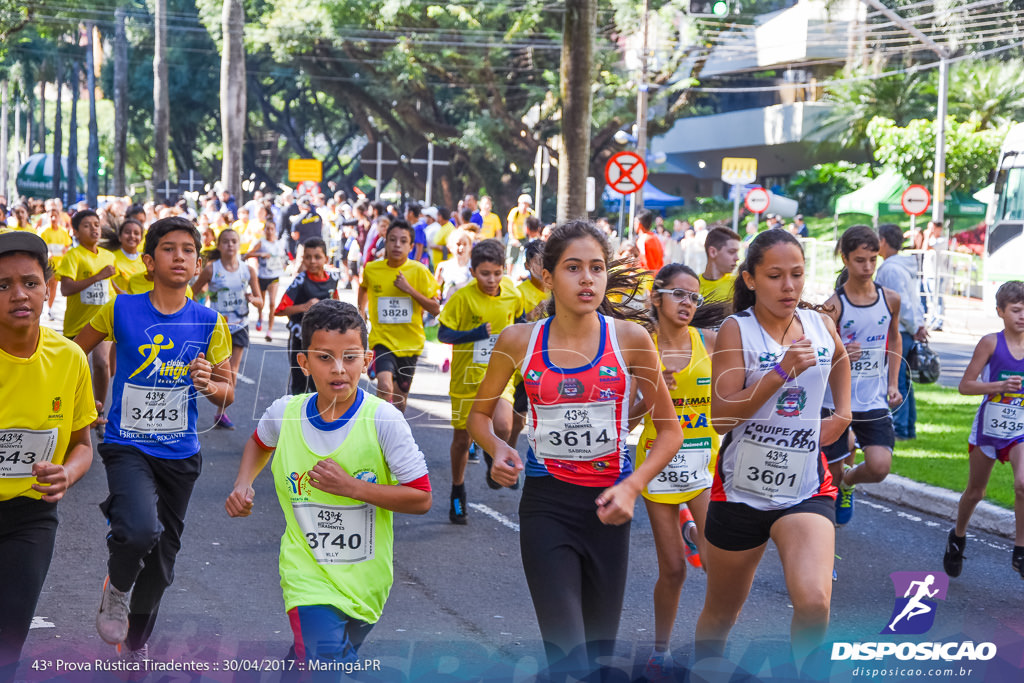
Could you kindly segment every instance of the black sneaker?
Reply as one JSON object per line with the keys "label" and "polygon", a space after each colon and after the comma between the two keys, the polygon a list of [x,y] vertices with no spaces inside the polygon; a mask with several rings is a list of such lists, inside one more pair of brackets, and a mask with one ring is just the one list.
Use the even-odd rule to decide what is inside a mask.
{"label": "black sneaker", "polygon": [[451,523],[461,525],[467,525],[468,519],[465,493],[460,496],[452,495],[449,513],[449,518]]}
{"label": "black sneaker", "polygon": [[468,462],[471,463],[479,463],[481,459],[477,448],[477,444],[471,441],[469,449]]}
{"label": "black sneaker", "polygon": [[963,563],[966,538],[958,539],[955,535],[955,529],[949,531],[946,549],[943,558],[943,565],[945,573],[949,576],[955,578],[961,574]]}
{"label": "black sneaker", "polygon": [[502,488],[502,485],[495,481],[491,476],[491,470],[493,463],[493,458],[484,450],[483,455],[486,465],[486,471],[485,473],[486,483],[489,488],[496,490]]}
{"label": "black sneaker", "polygon": [[1021,575],[1022,579],[1024,579],[1024,553],[1018,553],[1015,551],[1012,557],[1012,565],[1013,569]]}

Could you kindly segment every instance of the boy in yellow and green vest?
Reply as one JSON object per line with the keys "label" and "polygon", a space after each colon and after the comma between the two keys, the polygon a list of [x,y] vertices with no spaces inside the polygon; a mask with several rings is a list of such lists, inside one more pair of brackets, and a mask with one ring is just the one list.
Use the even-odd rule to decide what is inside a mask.
{"label": "boy in yellow and green vest", "polygon": [[273,455],[271,470],[286,523],[280,550],[280,573],[285,605],[294,636],[291,658],[304,662],[358,663],[357,650],[380,616],[393,582],[393,513],[425,514],[432,502],[425,459],[400,412],[392,404],[360,390],[357,383],[369,364],[367,329],[357,309],[350,304],[325,299],[312,306],[302,317],[302,351],[297,355],[300,368],[315,383],[316,393],[281,397],[268,408],[245,446],[237,478],[224,506],[231,517],[249,516],[253,506],[253,481]]}

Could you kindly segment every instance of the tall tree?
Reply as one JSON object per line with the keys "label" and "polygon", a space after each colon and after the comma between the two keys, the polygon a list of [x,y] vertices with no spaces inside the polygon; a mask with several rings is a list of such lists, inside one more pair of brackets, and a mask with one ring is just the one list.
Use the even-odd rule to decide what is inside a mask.
{"label": "tall tree", "polygon": [[562,44],[562,61],[560,73],[560,92],[562,103],[561,132],[562,143],[558,171],[558,188],[557,221],[586,216],[586,187],[590,158],[592,100],[592,76],[594,37],[596,30],[597,0],[566,0]]}
{"label": "tall tree", "polygon": [[127,119],[128,63],[128,43],[125,29],[126,7],[120,3],[115,12],[114,63],[113,91],[115,115],[114,132],[113,167],[114,195],[122,195],[126,192],[125,171],[126,167],[128,123]]}
{"label": "tall tree", "polygon": [[99,148],[96,103],[96,87],[94,50],[95,46],[95,26],[88,22],[85,27],[87,34],[86,51],[86,64],[87,71],[86,78],[89,101],[89,138],[87,156],[88,177],[87,182],[87,202],[90,207],[97,207],[99,189],[98,166]]}
{"label": "tall tree", "polygon": [[68,147],[69,172],[67,176],[67,194],[66,205],[69,206],[78,201],[78,188],[77,184],[78,176],[78,137],[77,132],[78,128],[77,115],[80,91],[80,63],[76,60],[72,62],[70,82],[71,86],[72,102],[70,116],[70,128],[73,132],[70,136]]}
{"label": "tall tree", "polygon": [[[54,81],[56,89],[55,118],[53,140],[53,169],[51,197],[60,197],[63,165],[62,160],[63,153],[62,126],[62,102],[63,80],[65,64],[59,53],[55,57],[55,66]],[[75,135],[73,128],[69,135]]]}
{"label": "tall tree", "polygon": [[242,0],[223,0],[222,19],[222,50],[220,100],[223,137],[221,186],[241,200],[241,186],[243,143],[246,117],[246,78],[244,36],[244,12]]}
{"label": "tall tree", "polygon": [[168,176],[169,97],[168,70],[166,57],[167,49],[167,0],[154,0],[154,49],[153,64],[154,138],[153,181],[156,189],[163,187]]}

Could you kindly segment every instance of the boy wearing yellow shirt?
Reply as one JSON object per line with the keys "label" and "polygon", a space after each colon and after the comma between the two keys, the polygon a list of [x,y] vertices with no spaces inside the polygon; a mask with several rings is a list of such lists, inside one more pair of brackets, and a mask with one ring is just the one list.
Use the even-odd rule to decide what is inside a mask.
{"label": "boy wearing yellow shirt", "polygon": [[72,245],[72,241],[69,231],[58,223],[52,223],[38,234],[47,246],[51,276],[47,283],[49,315],[50,319],[54,320],[54,315],[52,310],[57,292],[57,279],[55,274],[65,254]]}
{"label": "boy wearing yellow shirt", "polygon": [[[525,318],[528,323],[547,317],[547,306],[551,296],[544,284],[541,277],[543,266],[544,241],[535,238],[527,243],[524,252],[524,261],[530,277],[518,286],[524,302]],[[513,377],[514,389],[512,425],[508,443],[514,448],[525,425],[528,406],[528,401],[521,373],[517,370]],[[536,218],[531,216],[526,221],[536,221]]]}
{"label": "boy wearing yellow shirt", "polygon": [[501,220],[496,214],[492,213],[493,205],[492,199],[488,196],[481,197],[479,206],[482,223],[480,231],[480,238],[485,239],[496,238],[500,239],[502,236],[502,229]]}
{"label": "boy wearing yellow shirt", "polygon": [[52,557],[58,522],[57,505],[68,489],[86,473],[93,459],[88,425],[96,418],[87,359],[76,345],[40,323],[49,278],[48,249],[40,237],[22,230],[0,234],[0,372],[5,380],[0,388],[0,549],[0,665],[0,681],[13,680],[22,647],[27,636]]}
{"label": "boy wearing yellow shirt", "polygon": [[[116,274],[114,254],[98,246],[102,233],[100,218],[94,210],[84,210],[76,213],[72,219],[72,228],[79,245],[70,249],[65,255],[56,271],[56,276],[59,280],[61,293],[67,299],[63,331],[65,337],[73,339],[114,295],[109,279]],[[104,341],[99,344],[92,355],[94,399],[102,406],[105,401],[110,379],[109,359],[110,353],[110,343]]]}
{"label": "boy wearing yellow shirt", "polygon": [[[474,280],[457,291],[446,304],[438,319],[439,325],[438,340],[454,345],[449,394],[451,399],[453,436],[450,453],[452,469],[452,483],[450,521],[455,524],[467,524],[467,514],[464,475],[468,459],[470,440],[466,422],[499,333],[524,315],[523,297],[511,280],[505,277],[504,247],[497,239],[479,241],[472,249],[470,265]],[[512,424],[512,391],[507,389],[494,414],[494,432],[501,438],[508,439]],[[500,488],[490,477],[490,456],[484,454],[488,464],[487,483],[493,488]]]}
{"label": "boy wearing yellow shirt", "polygon": [[415,239],[415,231],[407,222],[396,220],[388,227],[385,240],[385,259],[373,261],[365,265],[358,294],[358,309],[371,326],[369,344],[375,355],[369,371],[377,379],[377,396],[390,402],[404,412],[417,361],[424,348],[425,338],[422,314],[424,310],[435,317],[440,311],[438,282],[425,266],[408,258]]}
{"label": "boy wearing yellow shirt", "polygon": [[699,277],[699,292],[707,302],[732,302],[736,277],[735,268],[739,260],[740,236],[731,229],[719,226],[709,230],[705,240],[705,247],[707,262],[705,270]]}

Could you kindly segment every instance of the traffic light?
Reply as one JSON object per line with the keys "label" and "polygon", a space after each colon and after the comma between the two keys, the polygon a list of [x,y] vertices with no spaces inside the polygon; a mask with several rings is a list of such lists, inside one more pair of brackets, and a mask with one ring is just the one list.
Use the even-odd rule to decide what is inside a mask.
{"label": "traffic light", "polygon": [[98,176],[102,177],[106,175],[106,170],[105,166],[106,162],[106,158],[103,156],[99,156],[97,160],[98,164]]}
{"label": "traffic light", "polygon": [[689,5],[689,14],[692,16],[705,16],[722,18],[726,16],[730,13],[730,0],[690,0]]}

